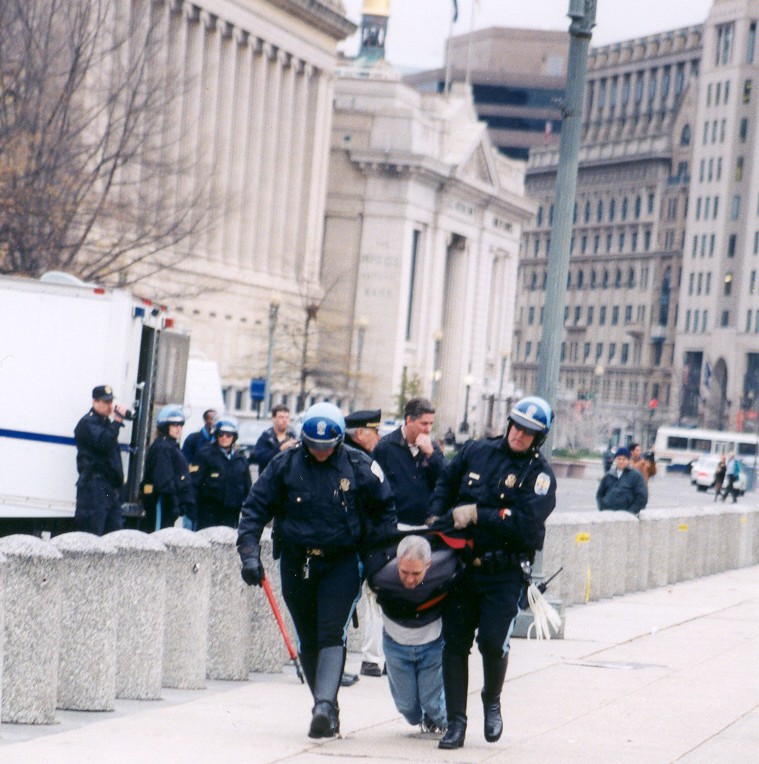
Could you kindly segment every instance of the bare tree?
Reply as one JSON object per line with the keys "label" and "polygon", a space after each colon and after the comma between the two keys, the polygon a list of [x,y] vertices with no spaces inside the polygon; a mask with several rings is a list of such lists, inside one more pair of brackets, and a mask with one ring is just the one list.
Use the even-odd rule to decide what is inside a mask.
{"label": "bare tree", "polygon": [[[179,135],[170,122],[177,112],[174,103],[182,97],[180,78],[169,68],[164,24],[157,23],[162,4],[97,0],[3,0],[0,4],[0,272],[36,276],[49,269],[67,270],[88,279],[128,281],[123,272],[136,263],[144,263],[143,276],[176,262],[188,248],[179,246],[206,224],[203,215],[193,211],[203,193],[197,182],[198,173],[176,147]],[[190,172],[196,180],[191,183],[180,179]]]}

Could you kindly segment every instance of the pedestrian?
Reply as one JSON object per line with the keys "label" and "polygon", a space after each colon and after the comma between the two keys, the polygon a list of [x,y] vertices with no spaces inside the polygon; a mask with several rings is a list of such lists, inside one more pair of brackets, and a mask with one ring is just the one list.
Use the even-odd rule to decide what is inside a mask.
{"label": "pedestrian", "polygon": [[526,397],[517,402],[510,411],[505,436],[465,443],[438,480],[431,502],[432,514],[453,523],[455,529],[464,530],[472,545],[472,557],[459,583],[450,593],[443,612],[443,671],[447,712],[447,731],[438,746],[445,750],[464,746],[467,725],[468,659],[475,633],[483,664],[484,736],[489,743],[501,738],[503,726],[500,708],[500,698],[508,663],[509,639],[523,589],[525,572],[543,545],[546,520],[555,507],[556,481],[550,466],[538,451],[553,424],[554,414],[549,404],[540,397]]}
{"label": "pedestrian", "polygon": [[735,457],[735,453],[730,453],[726,465],[726,484],[722,492],[722,501],[724,502],[729,494],[732,496],[732,503],[736,503],[739,492],[738,482],[740,478],[740,462]]}
{"label": "pedestrian", "polygon": [[280,404],[273,407],[271,412],[272,426],[262,433],[255,446],[254,453],[259,475],[261,475],[269,463],[278,453],[293,447],[298,443],[295,433],[290,426],[290,412],[287,406]]}
{"label": "pedestrian", "polygon": [[215,421],[218,415],[216,410],[208,409],[202,415],[204,424],[199,431],[189,434],[182,445],[182,451],[188,464],[192,463],[198,450],[202,447],[213,442]]}
{"label": "pedestrian", "polygon": [[[382,615],[375,595],[365,582],[362,588],[362,599],[364,599],[362,656],[360,672],[363,676],[382,677],[384,665],[384,655],[382,647]],[[381,409],[379,410],[361,410],[349,413],[345,419],[346,427],[345,444],[371,456],[380,438],[378,430],[381,423]],[[345,673],[341,681],[342,686],[350,686],[358,680],[358,675]]]}
{"label": "pedestrian", "polygon": [[630,467],[639,471],[648,485],[649,479],[656,473],[656,466],[652,459],[645,457],[642,453],[642,446],[638,443],[632,443],[629,448],[630,454]]}
{"label": "pedestrian", "polygon": [[429,517],[429,501],[437,480],[445,465],[445,458],[440,449],[431,439],[431,431],[435,421],[435,407],[428,399],[417,397],[409,400],[404,409],[404,424],[382,438],[372,454],[382,468],[392,488],[399,523],[411,526],[422,526]]}
{"label": "pedestrian", "polygon": [[236,446],[238,435],[238,424],[234,418],[225,416],[215,422],[213,441],[200,448],[189,468],[198,506],[197,530],[215,526],[225,526],[236,528],[239,520],[240,508],[252,485],[248,460]]}
{"label": "pedestrian", "polygon": [[442,667],[443,644],[441,611],[446,597],[454,582],[461,565],[454,550],[442,544],[433,551],[430,542],[424,536],[410,535],[398,542],[396,555],[368,579],[377,596],[382,611],[383,629],[382,635],[390,690],[396,707],[410,725],[419,725],[422,733],[443,733],[447,725]]}
{"label": "pedestrian", "polygon": [[625,447],[621,447],[616,450],[613,466],[602,478],[596,493],[597,506],[600,511],[611,510],[622,510],[630,512],[636,515],[646,506],[648,498],[646,483],[641,473],[630,466],[630,450]]}
{"label": "pedestrian", "polygon": [[358,551],[366,545],[396,534],[395,511],[390,487],[378,464],[364,454],[342,445],[346,422],[336,405],[318,402],[305,413],[299,446],[287,449],[272,460],[252,488],[242,507],[237,546],[242,562],[241,576],[248,585],[261,585],[265,573],[260,557],[260,540],[263,529],[275,517],[274,535],[279,559],[283,596],[297,631],[302,669],[315,700],[308,735],[313,738],[333,737],[340,732],[337,696],[346,656],[346,634],[361,588],[362,566]]}
{"label": "pedestrian", "polygon": [[197,522],[196,504],[188,464],[178,445],[185,419],[182,407],[178,404],[170,404],[163,407],[159,412],[156,419],[157,434],[146,455],[142,493],[146,514],[144,525],[148,532],[172,526],[181,516],[183,527],[193,530]]}
{"label": "pedestrian", "polygon": [[715,470],[714,489],[715,493],[714,498],[715,503],[718,497],[720,497],[722,488],[724,483],[727,470],[726,461],[726,457],[722,455]]}
{"label": "pedestrian", "polygon": [[79,531],[91,533],[100,536],[123,527],[120,493],[124,482],[124,473],[118,437],[128,410],[123,406],[114,404],[112,388],[106,384],[93,387],[91,408],[77,423],[74,434],[77,451],[76,459],[78,475],[76,486],[75,525]]}
{"label": "pedestrian", "polygon": [[611,441],[608,445],[606,450],[603,455],[604,469],[604,473],[608,472],[612,465],[614,461],[615,452],[612,446]]}

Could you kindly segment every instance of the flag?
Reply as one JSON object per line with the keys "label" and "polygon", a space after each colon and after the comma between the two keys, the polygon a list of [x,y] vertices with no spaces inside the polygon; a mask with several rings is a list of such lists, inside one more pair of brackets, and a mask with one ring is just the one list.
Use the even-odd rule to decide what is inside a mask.
{"label": "flag", "polygon": [[453,0],[453,16],[452,20],[454,24],[457,21],[458,17],[458,4],[457,0]]}

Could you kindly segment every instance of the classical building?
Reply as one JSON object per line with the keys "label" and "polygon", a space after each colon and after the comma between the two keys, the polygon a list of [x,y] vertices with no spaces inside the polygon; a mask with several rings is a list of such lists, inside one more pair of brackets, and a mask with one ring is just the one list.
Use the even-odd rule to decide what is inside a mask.
{"label": "classical building", "polygon": [[211,225],[188,242],[170,269],[153,274],[137,263],[129,276],[144,276],[138,290],[167,304],[177,317],[178,326],[191,332],[192,348],[219,363],[229,408],[238,412],[250,411],[250,379],[265,377],[268,351],[273,338],[273,402],[287,401],[293,407],[302,388],[308,401],[319,383],[311,373],[313,355],[318,346],[313,320],[322,296],[320,272],[337,43],[356,29],[345,16],[342,0],[260,0],[249,2],[167,0],[154,3],[152,22],[168,42],[166,65],[176,73],[179,102],[166,121],[167,144],[198,160],[192,169],[202,176],[184,177],[181,182],[204,190],[200,202],[215,210]]}
{"label": "classical building", "polygon": [[567,32],[491,27],[451,38],[449,42],[447,66],[410,75],[404,81],[425,92],[444,92],[445,83],[470,83],[478,117],[488,123],[491,140],[500,151],[510,157],[526,160],[530,148],[542,146],[551,134],[561,129],[560,105],[564,95],[569,39]]}
{"label": "classical building", "polygon": [[[687,196],[694,171],[698,169],[693,154],[697,137],[700,62],[702,55],[702,26],[695,26],[592,49],[589,55],[582,138],[573,225],[558,406],[560,410],[556,445],[594,447],[612,439],[650,440],[658,422],[676,420],[680,393],[675,347],[678,320],[677,297],[681,279],[686,222],[694,209]],[[521,251],[513,365],[516,384],[526,390],[535,389],[542,322],[559,149],[557,140],[549,146],[532,149],[527,169],[526,192],[537,204],[537,215],[524,232]]]}
{"label": "classical building", "polygon": [[716,0],[705,23],[697,116],[692,126],[692,162],[689,213],[684,249],[675,363],[682,380],[679,415],[682,421],[733,430],[748,427],[755,432],[759,393],[759,167],[753,157],[758,135],[757,94],[753,92],[753,81],[759,82],[759,56],[756,51],[759,10],[756,3],[745,0]]}
{"label": "classical building", "polygon": [[341,66],[336,84],[322,270],[324,322],[332,326],[329,348],[322,346],[322,363],[343,367],[351,404],[363,407],[381,407],[386,416],[397,412],[399,399],[422,393],[437,403],[439,428],[479,434],[502,427],[506,397],[511,394],[510,360],[515,281],[521,226],[535,211],[523,194],[523,163],[506,159],[493,148],[485,123],[478,121],[468,88],[457,85],[449,96],[419,92],[403,82],[384,61],[362,56]]}

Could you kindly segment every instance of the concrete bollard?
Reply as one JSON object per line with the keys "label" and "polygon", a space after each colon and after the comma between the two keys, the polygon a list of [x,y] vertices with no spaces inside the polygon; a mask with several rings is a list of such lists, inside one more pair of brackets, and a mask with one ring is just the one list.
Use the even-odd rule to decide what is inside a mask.
{"label": "concrete bollard", "polygon": [[241,578],[239,557],[236,550],[237,531],[229,527],[211,527],[199,531],[198,535],[207,540],[211,546],[211,587],[208,631],[207,678],[225,680],[247,680],[249,675],[247,648],[249,636],[248,588]]}
{"label": "concrete bollard", "polygon": [[58,709],[85,711],[109,711],[114,710],[116,661],[116,593],[115,550],[103,539],[90,533],[72,532],[55,537],[51,543],[64,555],[59,574],[61,585],[61,626],[57,698]]}
{"label": "concrete bollard", "polygon": [[108,534],[104,538],[116,551],[117,589],[117,636],[116,697],[143,700],[155,700],[161,698],[163,655],[164,619],[166,604],[166,547],[152,535],[136,530],[126,529]]}
{"label": "concrete bollard", "polygon": [[167,547],[166,578],[166,602],[164,628],[162,681],[164,687],[183,689],[205,689],[211,568],[211,546],[209,542],[197,534],[183,528],[169,527],[156,532],[153,537]]}
{"label": "concrete bollard", "polygon": [[648,557],[648,577],[647,588],[654,588],[666,585],[668,581],[669,537],[668,528],[670,521],[670,511],[651,509],[641,513],[642,534],[641,539],[641,551]]}
{"label": "concrete bollard", "polygon": [[2,670],[4,658],[4,646],[5,640],[4,636],[5,628],[5,599],[6,577],[6,568],[7,560],[5,556],[0,553],[0,709],[2,705],[2,687],[3,683]]}
{"label": "concrete bollard", "polygon": [[5,556],[6,579],[4,605],[4,633],[5,639],[2,684],[2,722],[25,724],[51,724],[55,722],[60,634],[61,589],[59,575],[62,554],[51,543],[26,535],[13,535],[0,539],[0,554]]}
{"label": "concrete bollard", "polygon": [[[266,596],[261,587],[251,586],[248,592],[249,621],[248,664],[250,671],[262,673],[275,673],[282,672],[283,666],[289,662],[288,652]],[[274,595],[282,615],[291,640],[296,650],[298,649],[297,636],[288,611],[281,594],[281,582],[278,561],[273,560],[271,541],[270,537],[261,537],[261,559]]]}

